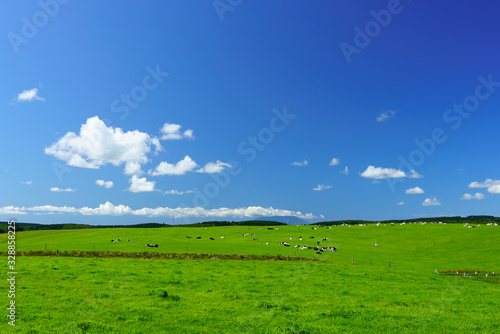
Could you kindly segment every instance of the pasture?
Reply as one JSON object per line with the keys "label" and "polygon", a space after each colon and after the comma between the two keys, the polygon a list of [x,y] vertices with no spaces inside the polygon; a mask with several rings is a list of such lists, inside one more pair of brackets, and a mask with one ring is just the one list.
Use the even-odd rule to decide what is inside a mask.
{"label": "pasture", "polygon": [[[460,225],[348,226],[313,229],[309,226],[280,226],[278,230],[256,227],[163,228],[159,229],[115,229],[21,232],[16,234],[16,251],[43,250],[47,242],[47,249],[124,252],[141,252],[145,251],[187,253],[285,255],[319,258],[320,262],[189,260],[153,260],[117,258],[17,257],[17,332],[22,333],[256,333],[308,333],[425,332],[442,333],[454,331],[492,333],[499,331],[500,285],[458,277],[434,274],[435,269],[454,269],[463,268],[500,271],[498,260],[500,226],[487,226],[469,229]],[[294,244],[314,246],[323,238],[329,239],[319,244],[338,247],[336,252],[327,251],[320,255],[311,250],[298,250]],[[6,235],[0,235],[0,248],[6,249]],[[158,248],[147,249],[146,243],[159,244]],[[7,258],[3,257],[3,272],[7,272]],[[277,242],[289,242],[291,246],[285,247]],[[0,325],[6,332],[7,326],[5,321]],[[123,241],[111,243],[118,238]]]}

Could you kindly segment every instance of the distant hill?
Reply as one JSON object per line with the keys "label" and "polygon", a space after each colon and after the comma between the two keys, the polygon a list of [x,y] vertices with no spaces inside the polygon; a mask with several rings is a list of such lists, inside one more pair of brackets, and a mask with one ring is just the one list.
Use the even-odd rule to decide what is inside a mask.
{"label": "distant hill", "polygon": [[255,220],[262,221],[269,221],[280,222],[289,225],[305,225],[310,223],[305,220],[294,216],[266,216],[264,217],[260,217],[255,219]]}

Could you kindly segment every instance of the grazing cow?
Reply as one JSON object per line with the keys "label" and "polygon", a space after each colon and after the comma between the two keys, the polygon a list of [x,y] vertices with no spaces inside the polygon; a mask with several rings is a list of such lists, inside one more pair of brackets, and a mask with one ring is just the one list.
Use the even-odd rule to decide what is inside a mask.
{"label": "grazing cow", "polygon": [[224,236],[219,237],[222,239],[224,239]]}
{"label": "grazing cow", "polygon": [[315,236],[311,236],[310,239],[313,239],[314,237]]}
{"label": "grazing cow", "polygon": [[300,248],[300,245],[295,245],[295,248]]}
{"label": "grazing cow", "polygon": [[216,240],[212,237],[208,238],[211,240]]}
{"label": "grazing cow", "polygon": [[266,245],[269,245],[271,243],[267,242]]}
{"label": "grazing cow", "polygon": [[201,238],[200,236],[198,236],[194,238],[198,239],[202,239]]}
{"label": "grazing cow", "polygon": [[186,238],[192,238],[190,236],[186,236]]}
{"label": "grazing cow", "polygon": [[148,247],[155,247],[155,245],[151,244],[150,245],[149,243],[145,245]]}
{"label": "grazing cow", "polygon": [[378,244],[374,243],[373,242],[373,246],[378,246]]}
{"label": "grazing cow", "polygon": [[254,241],[258,241],[260,239],[254,238],[253,239]]}
{"label": "grazing cow", "polygon": [[321,255],[322,253],[318,251],[316,251],[316,255],[317,254]]}
{"label": "grazing cow", "polygon": [[283,243],[284,246],[288,247],[291,245],[288,243]]}
{"label": "grazing cow", "polygon": [[294,240],[290,237],[288,237],[289,240]]}
{"label": "grazing cow", "polygon": [[322,241],[327,241],[329,239],[325,237],[325,239],[324,237]]}
{"label": "grazing cow", "polygon": [[320,241],[317,241],[317,245],[321,244],[320,243]]}
{"label": "grazing cow", "polygon": [[113,243],[117,241],[114,240],[111,240]]}
{"label": "grazing cow", "polygon": [[121,239],[117,239],[117,241],[121,241]]}
{"label": "grazing cow", "polygon": [[251,236],[255,236],[255,234],[251,234]]}
{"label": "grazing cow", "polygon": [[266,228],[269,230],[273,230],[273,228]]}
{"label": "grazing cow", "polygon": [[131,242],[131,240],[129,239],[126,240],[129,242]]}

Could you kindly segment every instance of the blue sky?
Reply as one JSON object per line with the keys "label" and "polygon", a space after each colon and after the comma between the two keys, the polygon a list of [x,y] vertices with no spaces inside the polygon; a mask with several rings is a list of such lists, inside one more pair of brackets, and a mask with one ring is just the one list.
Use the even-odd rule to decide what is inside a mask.
{"label": "blue sky", "polygon": [[500,47],[497,41],[499,4],[492,0],[476,3],[461,1],[296,1],[176,1],[145,3],[134,1],[91,1],[45,0],[21,3],[9,0],[0,5],[1,132],[0,219],[44,223],[122,224],[148,222],[181,223],[213,219],[242,220],[267,215],[293,215],[313,221],[345,219],[382,219],[481,214],[500,216],[500,112]]}

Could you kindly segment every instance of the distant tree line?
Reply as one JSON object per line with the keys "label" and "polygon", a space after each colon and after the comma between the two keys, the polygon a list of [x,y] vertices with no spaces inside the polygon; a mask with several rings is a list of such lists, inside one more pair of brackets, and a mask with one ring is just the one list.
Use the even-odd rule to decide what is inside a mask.
{"label": "distant tree line", "polygon": [[465,224],[463,223],[476,224],[500,223],[500,218],[498,217],[482,215],[476,215],[474,216],[462,217],[458,216],[452,217],[440,217],[420,218],[416,218],[400,220],[369,221],[361,220],[350,220],[328,221],[318,222],[310,225],[316,225],[327,226],[347,224],[350,225],[369,224],[382,223],[382,224],[410,222],[441,222],[449,224]]}
{"label": "distant tree line", "polygon": [[[173,225],[161,223],[145,223],[129,225],[99,225],[77,224],[73,224],[69,223],[65,224],[47,224],[25,223],[16,223],[16,232],[24,231],[47,230],[61,230],[84,229],[118,228],[160,228],[181,226],[182,227],[202,227],[225,226],[271,226],[286,225],[288,224],[270,221],[250,220],[248,221],[237,222],[231,221],[213,221],[179,225]],[[0,222],[0,233],[6,233],[8,228],[8,222]]]}

